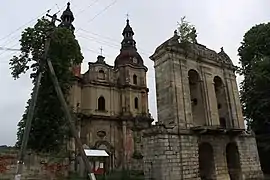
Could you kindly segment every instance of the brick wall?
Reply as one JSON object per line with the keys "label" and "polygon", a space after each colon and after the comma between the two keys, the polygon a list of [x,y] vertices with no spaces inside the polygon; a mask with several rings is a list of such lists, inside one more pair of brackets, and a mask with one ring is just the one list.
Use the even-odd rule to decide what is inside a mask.
{"label": "brick wall", "polygon": [[[50,180],[59,178],[60,177],[64,177],[68,175],[68,168],[69,170],[68,160],[64,158],[60,157],[53,157],[49,155],[45,154],[38,154],[28,153],[25,158],[25,162],[23,170],[22,179],[23,180],[33,179],[33,178],[37,180],[40,179],[46,179]],[[1,149],[0,152],[0,180],[2,180],[7,179],[5,180],[13,179],[16,171],[18,150],[14,149]]]}

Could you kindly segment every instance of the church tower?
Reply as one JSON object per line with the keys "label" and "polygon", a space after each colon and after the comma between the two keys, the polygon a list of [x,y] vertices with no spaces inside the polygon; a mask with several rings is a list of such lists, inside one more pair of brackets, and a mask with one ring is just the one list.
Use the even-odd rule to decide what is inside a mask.
{"label": "church tower", "polygon": [[122,33],[123,37],[121,44],[120,54],[116,57],[114,66],[117,77],[117,83],[120,88],[121,94],[121,106],[123,115],[138,114],[144,114],[148,113],[148,89],[146,85],[146,73],[148,69],[144,64],[143,59],[137,51],[136,45],[136,41],[133,39],[134,33],[129,23],[129,19],[127,19],[125,28]]}
{"label": "church tower", "polygon": [[175,180],[186,180],[217,179],[227,180],[232,179],[238,180],[247,179],[261,179],[262,175],[255,137],[251,133],[245,131],[244,121],[242,113],[236,81],[235,72],[236,68],[229,57],[225,52],[223,48],[218,53],[201,44],[195,43],[185,43],[179,42],[179,37],[176,31],[173,37],[161,44],[150,58],[154,61],[156,82],[158,117],[158,123],[146,131],[144,135],[144,150],[145,171],[146,179]]}
{"label": "church tower", "polygon": [[73,14],[70,8],[70,4],[68,1],[67,6],[67,8],[66,9],[61,16],[61,22],[59,26],[60,27],[64,27],[68,29],[69,29],[74,32],[75,28],[72,23],[73,23],[73,22],[75,19]]}
{"label": "church tower", "polygon": [[[70,95],[68,99],[69,100],[69,104],[74,111],[77,112],[79,107],[81,103],[80,93],[81,93],[80,85],[81,75],[81,64],[73,64],[70,68],[77,81],[75,81],[70,90]],[[63,12],[60,19],[61,19],[61,23],[58,26],[58,27],[63,28],[65,28],[69,30],[73,33],[75,39],[75,37],[74,32],[75,28],[72,23],[73,23],[75,19],[70,7],[70,3],[68,1],[67,6],[67,7]]]}

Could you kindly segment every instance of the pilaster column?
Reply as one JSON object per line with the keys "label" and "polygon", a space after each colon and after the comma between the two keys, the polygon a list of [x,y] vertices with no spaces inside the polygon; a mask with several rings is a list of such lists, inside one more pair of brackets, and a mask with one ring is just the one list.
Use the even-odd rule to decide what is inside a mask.
{"label": "pilaster column", "polygon": [[206,81],[203,81],[203,77],[201,77],[201,78],[198,82],[201,94],[202,97],[201,97],[203,108],[205,121],[206,125],[212,124],[210,122],[210,118],[209,103],[207,96],[208,97],[207,91],[208,92],[206,88],[205,89],[205,84],[204,82]]}
{"label": "pilaster column", "polygon": [[229,111],[228,114],[229,114],[229,118],[231,127],[237,128],[239,127],[238,122],[237,111],[235,101],[234,95],[234,91],[232,86],[232,82],[233,80],[231,78],[227,77],[225,77],[226,89],[225,87],[227,98],[227,102],[229,103],[227,103]]}
{"label": "pilaster column", "polygon": [[234,96],[233,95],[235,107],[236,110],[237,122],[239,128],[245,129],[245,125],[242,111],[242,106],[240,100],[238,88],[236,81],[236,80],[235,76],[232,81],[231,79],[232,87],[232,92]]}
{"label": "pilaster column", "polygon": [[146,102],[147,104],[147,96],[146,98],[147,94],[144,90],[141,94],[141,110],[140,108],[141,112],[142,113],[146,113],[147,112],[147,108],[145,107],[147,107]]}
{"label": "pilaster column", "polygon": [[219,125],[219,118],[217,105],[217,101],[216,94],[215,92],[213,79],[212,74],[208,73],[204,73],[205,85],[206,89],[205,92],[207,99],[206,99],[208,102],[207,108],[208,114],[207,112],[208,116],[209,120],[208,119],[209,125]]}
{"label": "pilaster column", "polygon": [[127,167],[127,151],[126,147],[127,141],[127,122],[125,121],[123,121],[122,124],[123,140],[123,165],[122,165],[125,170]]}

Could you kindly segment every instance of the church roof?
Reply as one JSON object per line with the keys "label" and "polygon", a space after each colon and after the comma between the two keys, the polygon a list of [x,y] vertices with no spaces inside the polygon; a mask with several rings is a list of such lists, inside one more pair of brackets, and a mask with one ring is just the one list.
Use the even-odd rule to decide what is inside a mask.
{"label": "church roof", "polygon": [[126,21],[126,25],[122,32],[123,38],[121,45],[120,54],[116,57],[115,62],[115,68],[117,68],[120,66],[127,65],[129,64],[134,66],[135,67],[148,69],[144,66],[144,64],[143,60],[141,56],[138,52],[136,46],[136,42],[133,38],[134,34],[135,34],[131,26],[130,27],[130,22],[128,18]]}
{"label": "church roof", "polygon": [[105,62],[105,57],[101,55],[98,55],[97,60],[96,62],[90,62],[87,64],[92,65],[104,65],[110,68],[112,68],[114,67],[110,65]]}
{"label": "church roof", "polygon": [[[218,63],[221,63],[233,66],[233,63],[229,56],[224,52],[223,48],[220,49],[222,50],[218,53],[211,49],[210,49],[203,45],[198,43],[189,43],[185,45],[189,47],[188,52],[191,56],[196,57],[206,58],[206,59],[214,61]],[[177,31],[174,31],[174,35],[159,46],[156,49],[153,55],[149,57],[151,58],[149,59],[155,60],[156,56],[162,52],[160,51],[167,50],[167,48],[168,48],[176,50],[182,53],[184,53],[184,47],[183,49],[184,44],[179,41],[179,36],[177,35]]]}
{"label": "church roof", "polygon": [[61,27],[65,27],[69,29],[73,30],[75,29],[73,25],[72,24],[72,23],[74,20],[75,19],[73,14],[70,8],[70,4],[68,1],[66,10],[62,13],[61,18],[61,22],[59,26]]}
{"label": "church roof", "polygon": [[128,20],[127,18],[126,23],[127,21],[126,26],[123,31],[122,35],[124,36],[128,33],[131,33],[133,37],[134,33],[133,30],[129,23],[129,18]]}

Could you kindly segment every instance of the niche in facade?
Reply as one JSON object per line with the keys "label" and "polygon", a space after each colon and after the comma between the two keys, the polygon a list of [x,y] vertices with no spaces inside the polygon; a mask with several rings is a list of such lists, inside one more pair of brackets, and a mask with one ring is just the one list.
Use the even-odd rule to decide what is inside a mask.
{"label": "niche in facade", "polygon": [[225,128],[229,125],[227,123],[228,121],[228,110],[227,106],[226,99],[225,87],[221,78],[217,76],[215,76],[214,79],[214,85],[216,98],[217,102],[217,106],[219,118],[219,122],[221,127]]}
{"label": "niche in facade", "polygon": [[200,83],[200,78],[198,72],[194,70],[189,70],[188,74],[190,93],[191,106],[192,110],[193,122],[195,126],[202,126],[206,125],[205,112],[204,101],[202,93],[203,92],[202,83]]}
{"label": "niche in facade", "polygon": [[97,135],[99,138],[104,138],[106,136],[106,132],[104,131],[99,131],[98,130]]}
{"label": "niche in facade", "polygon": [[102,79],[103,81],[105,78],[105,72],[103,70],[99,70],[98,75],[98,79]]}

